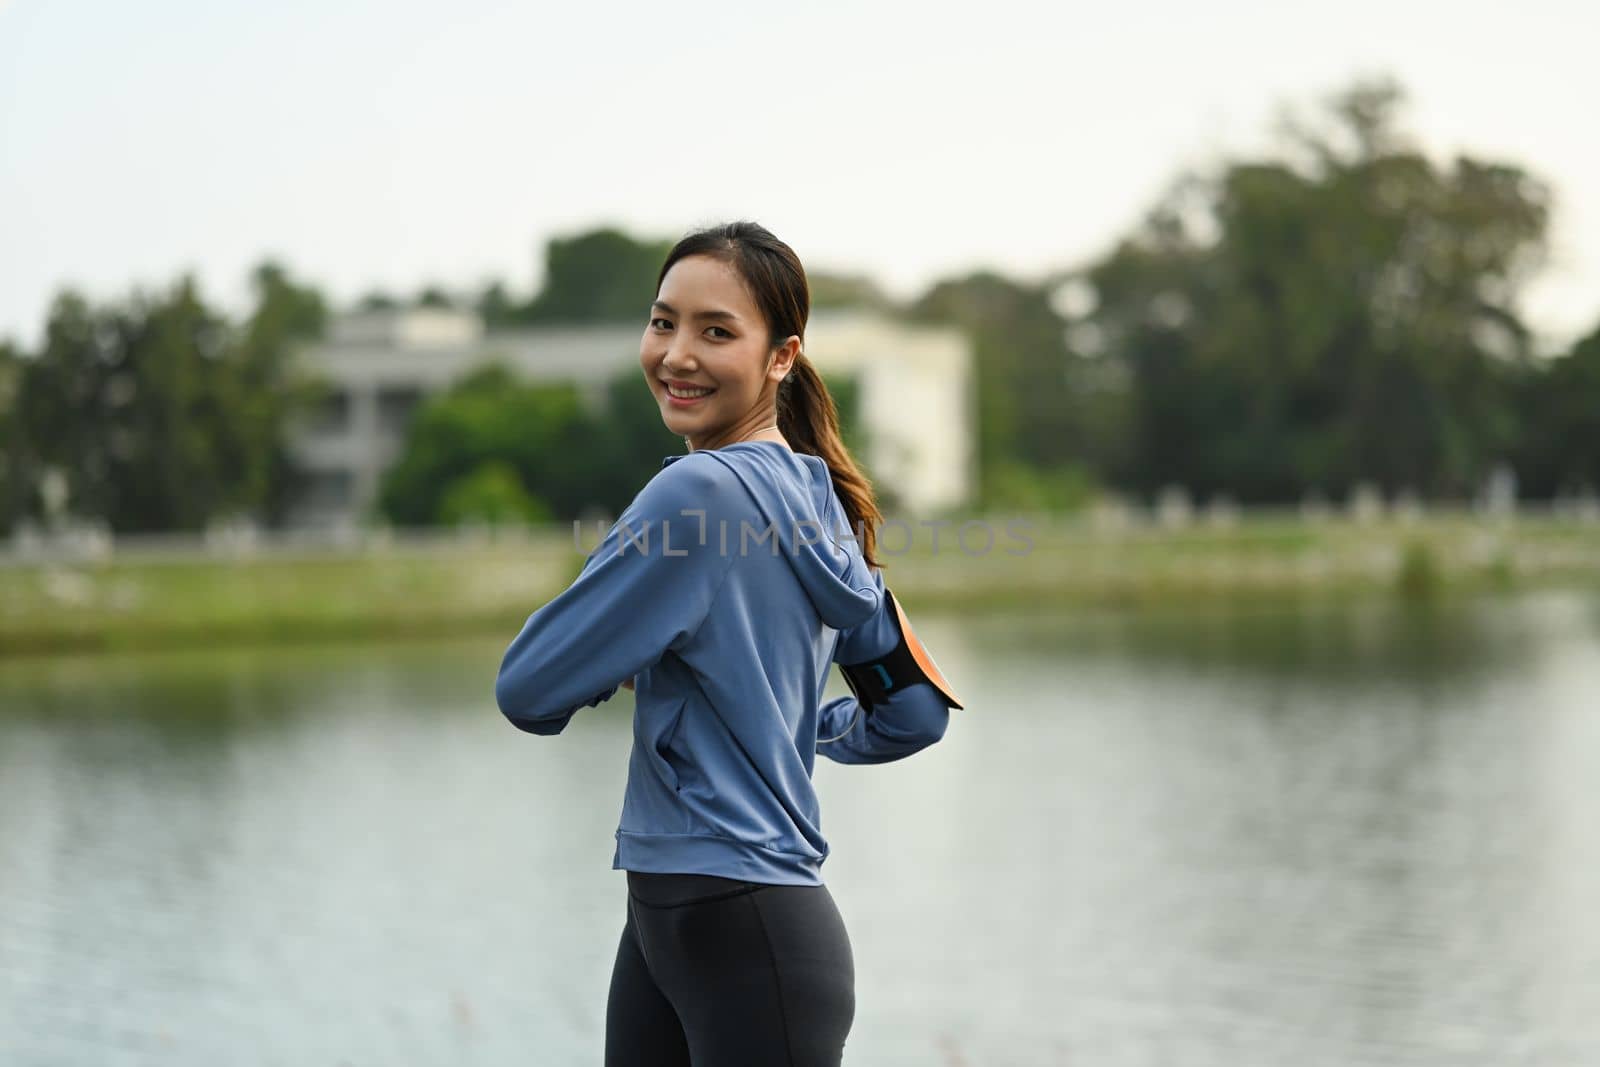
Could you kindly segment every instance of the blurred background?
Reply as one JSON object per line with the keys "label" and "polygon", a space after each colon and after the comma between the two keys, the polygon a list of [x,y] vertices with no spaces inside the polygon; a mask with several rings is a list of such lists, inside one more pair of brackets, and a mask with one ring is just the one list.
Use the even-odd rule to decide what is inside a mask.
{"label": "blurred background", "polygon": [[0,3],[0,1064],[597,1064],[625,888],[610,864],[632,729],[630,692],[586,712],[554,740],[514,732],[492,702],[498,660],[525,617],[569,582],[610,522],[683,441],[665,430],[636,363],[659,263],[686,230],[742,217],[768,226],[806,262],[814,304],[806,341],[888,516],[885,574],[966,703],[939,746],[881,768],[817,766],[832,887],[856,947],[858,1010],[846,1062],[907,1065],[1600,1064],[1600,486],[1600,145],[1593,137],[1595,11],[1585,3],[1061,6],[627,4],[566,11],[493,3]]}

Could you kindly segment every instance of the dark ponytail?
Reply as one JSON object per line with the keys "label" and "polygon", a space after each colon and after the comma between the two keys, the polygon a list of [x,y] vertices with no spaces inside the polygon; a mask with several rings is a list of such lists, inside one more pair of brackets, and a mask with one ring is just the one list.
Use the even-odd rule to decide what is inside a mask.
{"label": "dark ponytail", "polygon": [[881,568],[882,564],[875,558],[876,530],[881,518],[872,487],[844,445],[839,430],[837,407],[816,369],[802,351],[778,388],[778,417],[780,431],[796,450],[818,456],[828,464],[836,493],[849,518],[853,532],[859,540],[864,558],[873,567]]}
{"label": "dark ponytail", "polygon": [[[768,322],[770,342],[775,348],[791,336],[799,336],[803,347],[810,306],[809,286],[800,260],[790,247],[753,221],[738,221],[701,229],[686,236],[671,249],[658,275],[657,289],[674,263],[690,255],[706,255],[729,264],[738,272]],[[794,450],[822,458],[829,468],[834,488],[867,563],[880,570],[884,566],[876,557],[877,528],[883,519],[870,482],[853,459],[840,436],[837,405],[802,348],[777,390],[778,428]]]}

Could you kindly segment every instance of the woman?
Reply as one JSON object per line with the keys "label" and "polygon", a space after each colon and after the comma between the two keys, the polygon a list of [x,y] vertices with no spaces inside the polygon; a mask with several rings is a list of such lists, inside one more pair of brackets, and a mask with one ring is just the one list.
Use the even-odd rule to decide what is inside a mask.
{"label": "woman", "polygon": [[[581,707],[598,705],[622,686],[635,689],[634,735],[613,868],[627,871],[627,913],[608,994],[605,1063],[611,1067],[753,1067],[838,1065],[854,1015],[854,964],[847,932],[819,870],[829,851],[811,778],[816,752],[845,764],[901,759],[942,738],[956,700],[885,586],[874,554],[879,513],[869,486],[840,441],[834,402],[802,350],[810,296],[803,268],[791,249],[758,224],[738,222],[690,234],[667,255],[640,345],[640,365],[667,427],[684,437],[689,452],[669,457],[614,524],[570,587],[531,616],[505,653],[495,688],[499,708],[518,729],[557,735]],[[831,662],[840,663],[854,695],[823,702]]]}

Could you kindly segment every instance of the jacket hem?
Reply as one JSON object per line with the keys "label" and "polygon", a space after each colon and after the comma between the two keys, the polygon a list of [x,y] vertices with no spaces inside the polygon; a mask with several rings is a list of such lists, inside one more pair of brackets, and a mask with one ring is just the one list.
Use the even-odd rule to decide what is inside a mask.
{"label": "jacket hem", "polygon": [[686,873],[715,875],[732,879],[770,884],[799,885],[822,885],[821,858],[772,848],[715,834],[661,834],[626,831],[619,828],[615,835],[617,843],[611,868],[651,873]]}

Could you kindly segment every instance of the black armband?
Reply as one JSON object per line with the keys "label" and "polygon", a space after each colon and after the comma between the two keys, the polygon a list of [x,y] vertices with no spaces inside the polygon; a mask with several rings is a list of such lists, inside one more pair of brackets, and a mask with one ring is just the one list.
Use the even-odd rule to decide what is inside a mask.
{"label": "black armband", "polygon": [[882,657],[861,663],[841,666],[841,670],[858,703],[867,711],[904,687],[923,682],[931,684],[952,708],[964,708],[926,649],[917,638],[902,607],[886,587],[883,594],[892,605],[900,638],[895,647]]}

